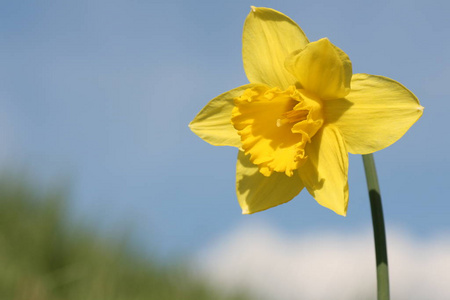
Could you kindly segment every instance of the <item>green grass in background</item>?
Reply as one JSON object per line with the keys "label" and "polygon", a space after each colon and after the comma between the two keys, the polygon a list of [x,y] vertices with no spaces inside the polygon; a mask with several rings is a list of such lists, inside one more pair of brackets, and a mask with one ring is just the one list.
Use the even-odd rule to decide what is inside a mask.
{"label": "green grass in background", "polygon": [[91,229],[73,224],[67,221],[66,210],[67,201],[65,195],[56,191],[44,192],[32,186],[23,180],[0,178],[0,299],[25,300],[126,300],[207,299],[245,299],[239,295],[226,297],[206,286],[181,266],[165,266],[132,250],[128,244],[120,238],[105,238]]}

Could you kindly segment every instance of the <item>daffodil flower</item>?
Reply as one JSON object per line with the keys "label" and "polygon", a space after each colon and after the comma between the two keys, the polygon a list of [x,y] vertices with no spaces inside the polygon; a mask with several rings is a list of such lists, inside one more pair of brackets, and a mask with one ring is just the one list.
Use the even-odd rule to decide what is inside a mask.
{"label": "daffodil flower", "polygon": [[211,100],[190,123],[191,130],[208,143],[219,146],[225,145],[239,148],[237,165],[236,188],[238,200],[244,214],[255,213],[290,201],[304,188],[322,205],[341,215],[346,215],[348,203],[348,152],[355,154],[367,154],[383,149],[398,140],[422,115],[423,109],[415,95],[399,83],[386,77],[364,74],[352,74],[352,65],[348,56],[326,38],[310,43],[301,28],[287,16],[273,9],[253,7],[244,24],[243,35],[243,64],[249,83],[229,91]]}

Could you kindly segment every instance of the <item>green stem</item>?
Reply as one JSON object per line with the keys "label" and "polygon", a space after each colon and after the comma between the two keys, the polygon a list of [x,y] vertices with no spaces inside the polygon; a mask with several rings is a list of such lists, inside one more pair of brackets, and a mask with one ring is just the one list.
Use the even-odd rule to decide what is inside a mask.
{"label": "green stem", "polygon": [[363,156],[362,154],[368,188],[371,208],[374,235],[377,271],[377,288],[378,300],[389,300],[389,282],[388,265],[386,241],[385,227],[382,208],[380,191],[373,154],[368,154]]}

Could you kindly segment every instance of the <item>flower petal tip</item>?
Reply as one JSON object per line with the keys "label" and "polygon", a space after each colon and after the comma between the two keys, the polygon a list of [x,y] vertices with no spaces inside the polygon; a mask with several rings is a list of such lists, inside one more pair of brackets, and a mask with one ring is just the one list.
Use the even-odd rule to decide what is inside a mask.
{"label": "flower petal tip", "polygon": [[419,106],[417,110],[420,111],[424,112],[422,111],[424,111],[424,107],[423,106]]}
{"label": "flower petal tip", "polygon": [[257,8],[254,6],[249,6],[251,7],[251,11],[253,12],[257,12],[256,11]]}
{"label": "flower petal tip", "polygon": [[244,208],[246,209],[242,209],[242,214],[245,215],[251,214],[249,210],[247,209],[249,208]]}

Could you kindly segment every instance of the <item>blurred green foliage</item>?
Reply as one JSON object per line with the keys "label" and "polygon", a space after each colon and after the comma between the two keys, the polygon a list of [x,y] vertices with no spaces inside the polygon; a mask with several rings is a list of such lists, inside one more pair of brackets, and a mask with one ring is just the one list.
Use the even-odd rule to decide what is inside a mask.
{"label": "blurred green foliage", "polygon": [[239,295],[226,297],[217,293],[189,273],[186,268],[179,266],[164,266],[132,250],[126,242],[120,238],[105,238],[86,227],[68,222],[66,213],[67,201],[64,194],[55,190],[46,192],[33,187],[24,180],[0,178],[0,299],[27,300],[139,300],[193,299],[197,300],[210,299],[245,299]]}

